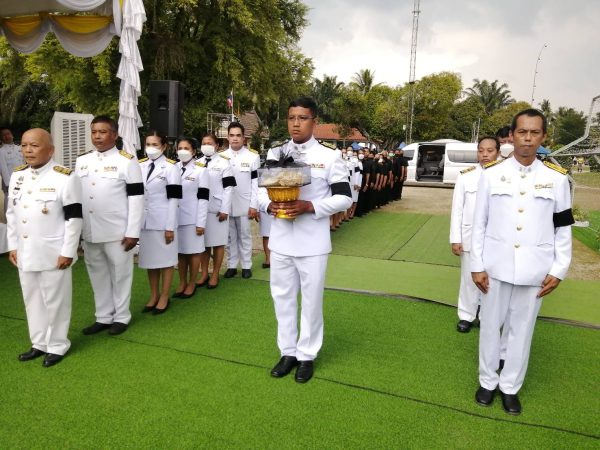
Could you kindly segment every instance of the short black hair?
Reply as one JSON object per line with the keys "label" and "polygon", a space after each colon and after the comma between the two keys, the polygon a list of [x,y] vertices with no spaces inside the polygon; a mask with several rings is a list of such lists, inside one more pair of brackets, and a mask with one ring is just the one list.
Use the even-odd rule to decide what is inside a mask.
{"label": "short black hair", "polygon": [[496,137],[500,139],[501,138],[508,138],[510,134],[511,128],[509,125],[507,125],[497,130],[499,131],[496,132]]}
{"label": "short black hair", "polygon": [[227,131],[228,129],[228,135],[232,128],[237,128],[241,129],[243,136],[245,133],[245,129],[243,125],[239,122],[231,122],[228,126]]}
{"label": "short black hair", "polygon": [[318,114],[318,106],[316,102],[312,97],[306,96],[301,96],[291,101],[288,107],[288,110],[293,107],[300,107],[305,108],[310,110],[313,118],[316,118]]}
{"label": "short black hair", "polygon": [[110,117],[106,115],[101,115],[94,117],[94,118],[91,123],[92,124],[101,123],[105,123],[109,124],[112,131],[117,132],[118,132],[118,125],[116,121]]}
{"label": "short black hair", "polygon": [[11,132],[12,134],[12,130],[7,126],[0,126],[0,132],[4,130],[7,130]]}
{"label": "short black hair", "polygon": [[198,148],[198,142],[196,138],[191,137],[184,135],[180,136],[177,140],[177,147],[180,142],[187,141],[195,152]]}
{"label": "short black hair", "polygon": [[480,143],[481,144],[482,141],[487,140],[493,140],[495,143],[496,150],[499,151],[500,149],[500,143],[498,137],[490,135],[486,135],[478,139],[478,145],[477,143],[478,148]]}
{"label": "short black hair", "polygon": [[[168,145],[168,140],[165,134],[156,130],[149,130],[145,137],[148,138],[146,137],[154,136],[159,138],[161,143],[161,145]],[[144,142],[145,144],[145,140],[144,138]]]}
{"label": "short black hair", "polygon": [[517,122],[518,118],[525,115],[529,117],[540,117],[542,120],[542,129],[544,134],[548,133],[547,132],[547,118],[542,112],[538,110],[533,108],[529,108],[522,111],[516,114],[513,119],[511,125],[511,132],[514,132],[517,126]]}

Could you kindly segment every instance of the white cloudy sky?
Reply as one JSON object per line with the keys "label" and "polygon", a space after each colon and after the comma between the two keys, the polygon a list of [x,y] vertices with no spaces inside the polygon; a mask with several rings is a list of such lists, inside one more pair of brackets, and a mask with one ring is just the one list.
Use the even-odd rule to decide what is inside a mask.
{"label": "white cloudy sky", "polygon": [[[464,87],[470,87],[474,78],[507,82],[514,98],[527,101],[531,99],[534,70],[540,49],[546,43],[539,65],[535,91],[535,104],[547,97],[555,110],[558,106],[570,106],[587,112],[592,97],[600,94],[600,0],[421,0],[417,57],[416,78],[443,70],[461,73]],[[304,0],[310,9],[308,17],[310,22],[299,44],[305,54],[313,59],[316,76],[337,75],[339,81],[349,82],[354,73],[363,68],[375,70],[375,81],[394,86],[405,83],[409,74],[413,0]]]}

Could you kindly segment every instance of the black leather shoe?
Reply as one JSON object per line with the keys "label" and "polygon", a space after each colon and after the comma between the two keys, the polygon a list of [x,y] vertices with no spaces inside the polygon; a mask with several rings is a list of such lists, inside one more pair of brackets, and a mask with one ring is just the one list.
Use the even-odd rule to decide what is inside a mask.
{"label": "black leather shoe", "polygon": [[43,367],[50,367],[58,363],[63,359],[64,355],[61,355],[48,353],[44,359],[43,364],[42,362]]}
{"label": "black leather shoe", "polygon": [[202,287],[206,285],[207,285],[207,284],[209,280],[209,278],[207,278],[204,282],[198,283],[197,281],[196,286],[197,288]]}
{"label": "black leather shoe", "polygon": [[41,356],[45,354],[46,353],[38,349],[32,347],[29,351],[23,353],[18,356],[19,361],[25,362],[26,361],[32,360]]}
{"label": "black leather shoe", "polygon": [[94,324],[88,327],[83,329],[82,331],[84,335],[90,335],[98,333],[111,327],[111,324],[107,324],[96,322]]}
{"label": "black leather shoe", "polygon": [[283,356],[276,365],[271,371],[271,376],[279,378],[288,375],[292,370],[298,363],[297,359],[293,356]]}
{"label": "black leather shoe", "polygon": [[312,378],[313,374],[313,363],[312,359],[307,361],[299,361],[295,376],[295,381],[299,383],[306,383]]}
{"label": "black leather shoe", "polygon": [[500,359],[499,362],[499,370],[501,371],[503,369],[505,362],[505,360],[504,359]]}
{"label": "black leather shoe", "polygon": [[218,287],[218,283],[214,285],[208,284],[207,285],[207,289],[216,289]]}
{"label": "black leather shoe", "polygon": [[473,324],[474,323],[464,320],[460,320],[457,325],[457,330],[462,333],[466,333],[469,332]]}
{"label": "black leather shoe", "polygon": [[141,312],[143,313],[147,313],[153,311],[155,307],[156,306],[144,306],[144,307]]}
{"label": "black leather shoe", "polygon": [[270,263],[262,263],[262,268],[267,269],[271,268],[270,267]]}
{"label": "black leather shoe", "polygon": [[480,405],[486,407],[491,405],[494,399],[496,390],[488,390],[480,386],[476,393],[475,398],[476,402]]}
{"label": "black leather shoe", "polygon": [[229,268],[231,269],[227,269],[224,275],[225,278],[231,278],[237,275],[237,269],[233,269]]}
{"label": "black leather shoe", "polygon": [[193,292],[190,294],[180,293],[182,294],[178,297],[182,299],[186,299],[190,298],[194,296],[196,292],[196,288],[194,288]]}
{"label": "black leather shoe", "polygon": [[183,294],[184,296],[183,291],[181,292],[176,292],[170,297],[175,298],[180,298]]}
{"label": "black leather shoe", "polygon": [[503,409],[504,407],[505,412],[511,415],[520,415],[522,408],[517,394],[512,395],[508,394],[504,394],[501,390],[500,395],[502,399]]}
{"label": "black leather shoe", "polygon": [[108,332],[109,334],[113,335],[117,335],[121,334],[127,330],[128,328],[128,324],[118,322],[114,322],[111,326]]}
{"label": "black leather shoe", "polygon": [[159,315],[165,313],[169,307],[170,302],[168,300],[166,305],[165,308],[161,309],[157,307],[156,306],[152,312],[153,315]]}
{"label": "black leather shoe", "polygon": [[251,269],[242,269],[242,278],[247,279],[252,277],[252,273]]}

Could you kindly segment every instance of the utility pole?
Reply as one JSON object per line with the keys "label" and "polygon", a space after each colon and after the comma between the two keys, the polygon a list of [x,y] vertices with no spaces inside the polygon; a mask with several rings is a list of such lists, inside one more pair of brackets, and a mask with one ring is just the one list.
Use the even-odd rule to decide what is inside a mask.
{"label": "utility pole", "polygon": [[408,145],[412,142],[412,133],[414,113],[415,91],[415,80],[416,58],[418,31],[418,22],[420,11],[420,0],[414,0],[412,34],[410,63],[409,82],[409,101],[407,114],[408,130],[407,136],[406,136]]}
{"label": "utility pole", "polygon": [[548,44],[544,43],[539,52],[538,57],[536,61],[533,80],[532,87],[531,102],[531,106],[534,107],[534,96],[536,85],[536,79],[538,72],[538,66],[541,60],[541,56],[543,51],[547,46],[547,45]]}

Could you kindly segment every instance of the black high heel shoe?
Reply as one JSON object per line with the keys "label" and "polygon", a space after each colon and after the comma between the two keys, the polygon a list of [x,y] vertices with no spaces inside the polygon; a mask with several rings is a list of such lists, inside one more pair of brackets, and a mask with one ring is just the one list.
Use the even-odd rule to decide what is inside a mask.
{"label": "black high heel shoe", "polygon": [[141,312],[143,313],[147,313],[155,310],[155,305],[153,306],[149,306],[145,305]]}
{"label": "black high heel shoe", "polygon": [[157,315],[165,313],[168,308],[169,308],[170,302],[168,299],[166,307],[162,309],[155,307],[154,308],[152,312],[153,315]]}

